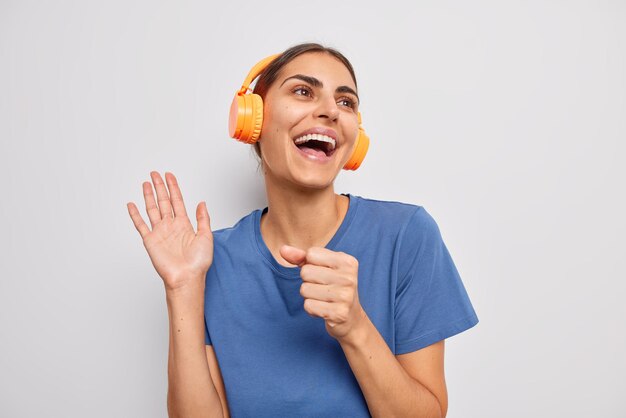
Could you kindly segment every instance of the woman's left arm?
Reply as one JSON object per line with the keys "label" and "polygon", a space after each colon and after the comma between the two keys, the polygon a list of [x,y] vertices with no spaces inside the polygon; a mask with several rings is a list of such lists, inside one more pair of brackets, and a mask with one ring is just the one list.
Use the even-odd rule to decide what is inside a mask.
{"label": "woman's left arm", "polygon": [[367,402],[369,410],[373,417],[404,417],[445,418],[447,411],[447,392],[444,373],[444,340],[414,352],[395,356],[365,312],[363,311],[360,324],[342,338],[338,340],[343,350]]}
{"label": "woman's left arm", "polygon": [[445,418],[447,410],[447,392],[444,374],[444,340],[410,353],[395,356],[360,304],[358,296],[358,260],[351,255],[319,247],[312,247],[306,250],[284,245],[279,252],[289,262],[300,266],[303,283],[300,292],[304,299],[304,309],[308,314],[325,319],[327,332],[339,342],[361,389],[372,417]]}

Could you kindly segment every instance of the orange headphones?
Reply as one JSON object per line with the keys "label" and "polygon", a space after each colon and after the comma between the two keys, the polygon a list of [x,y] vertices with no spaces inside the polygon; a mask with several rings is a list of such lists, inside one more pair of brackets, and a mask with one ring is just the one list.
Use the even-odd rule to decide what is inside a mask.
{"label": "orange headphones", "polygon": [[[263,102],[261,96],[257,94],[247,94],[250,90],[249,86],[256,77],[275,59],[282,54],[275,54],[260,61],[251,69],[239,91],[236,94],[231,105],[229,119],[229,133],[231,137],[247,144],[252,144],[256,142],[260,136],[263,120]],[[359,167],[366,155],[369,145],[369,138],[361,126],[361,115],[359,111],[358,116],[359,129],[356,144],[353,152],[343,169],[350,170],[355,170]]]}

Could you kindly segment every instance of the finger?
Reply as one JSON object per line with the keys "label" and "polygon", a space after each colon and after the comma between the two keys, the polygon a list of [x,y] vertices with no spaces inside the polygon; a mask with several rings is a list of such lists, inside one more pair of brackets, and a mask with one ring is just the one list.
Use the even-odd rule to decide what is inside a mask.
{"label": "finger", "polygon": [[187,214],[183,199],[182,194],[180,189],[176,177],[172,173],[166,172],[165,175],[166,180],[170,195],[171,204],[172,204],[174,212],[174,216],[187,217]]}
{"label": "finger", "polygon": [[328,267],[313,265],[315,264],[308,264],[308,263],[301,266],[300,275],[303,281],[306,282],[322,284],[346,284],[342,279],[341,281],[341,276],[338,276],[338,272]]}
{"label": "finger", "polygon": [[137,208],[133,202],[127,203],[127,208],[129,212],[131,218],[135,227],[140,234],[143,239],[150,231],[150,230],[143,220]]}
{"label": "finger", "polygon": [[305,299],[303,306],[306,312],[313,316],[319,317],[329,321],[333,312],[331,303],[313,299]]}
{"label": "finger", "polygon": [[304,282],[300,287],[300,295],[306,299],[314,299],[319,301],[332,302],[343,302],[345,297],[347,300],[347,291],[338,289],[333,285],[320,284],[308,282]]}
{"label": "finger", "polygon": [[159,173],[155,171],[150,173],[156,190],[157,196],[157,200],[160,213],[162,219],[169,217],[173,217],[172,208],[170,202],[170,198],[164,182],[163,181]]}
{"label": "finger", "polygon": [[152,186],[151,182],[144,182],[142,185],[144,198],[146,205],[146,211],[151,224],[152,229],[159,222],[161,221],[161,217],[159,209],[156,203]]}
{"label": "finger", "polygon": [[279,251],[282,257],[288,262],[292,264],[300,266],[306,262],[306,252],[303,250],[296,247],[291,246],[287,245],[284,245],[280,247]]}
{"label": "finger", "polygon": [[206,234],[211,231],[210,222],[210,217],[208,211],[206,207],[206,202],[202,201],[197,207],[196,210],[196,214],[198,229],[198,234]]}
{"label": "finger", "polygon": [[323,266],[335,269],[342,267],[345,263],[344,259],[347,254],[330,250],[326,248],[320,247],[310,247],[306,252],[306,263],[321,266]]}

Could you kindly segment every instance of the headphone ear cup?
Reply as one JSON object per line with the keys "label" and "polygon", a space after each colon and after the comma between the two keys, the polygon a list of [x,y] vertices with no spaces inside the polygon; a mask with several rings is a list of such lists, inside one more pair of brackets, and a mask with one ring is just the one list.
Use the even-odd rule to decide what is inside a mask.
{"label": "headphone ear cup", "polygon": [[369,146],[370,141],[369,137],[361,127],[359,127],[359,131],[355,147],[350,157],[342,169],[349,170],[354,170],[358,169],[365,157],[367,153]]}
{"label": "headphone ear cup", "polygon": [[244,107],[244,99],[239,95],[235,95],[232,101],[229,114],[229,135],[233,138],[239,140],[241,136],[241,133],[245,117],[244,116],[240,117],[240,113],[239,109]]}
{"label": "headphone ear cup", "polygon": [[260,95],[254,94],[245,94],[241,95],[237,94],[234,98],[231,105],[229,117],[229,133],[231,137],[245,143],[250,144],[256,143],[260,135],[263,121],[263,101]]}

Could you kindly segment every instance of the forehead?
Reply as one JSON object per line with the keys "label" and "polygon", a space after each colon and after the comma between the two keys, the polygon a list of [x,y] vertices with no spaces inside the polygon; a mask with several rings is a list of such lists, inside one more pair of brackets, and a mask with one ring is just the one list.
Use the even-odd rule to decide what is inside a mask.
{"label": "forehead", "polygon": [[310,52],[298,56],[284,66],[279,73],[277,79],[279,85],[287,78],[297,74],[315,77],[321,81],[324,85],[328,84],[334,87],[341,85],[349,86],[356,90],[356,86],[348,69],[339,59],[327,53],[321,52]]}

